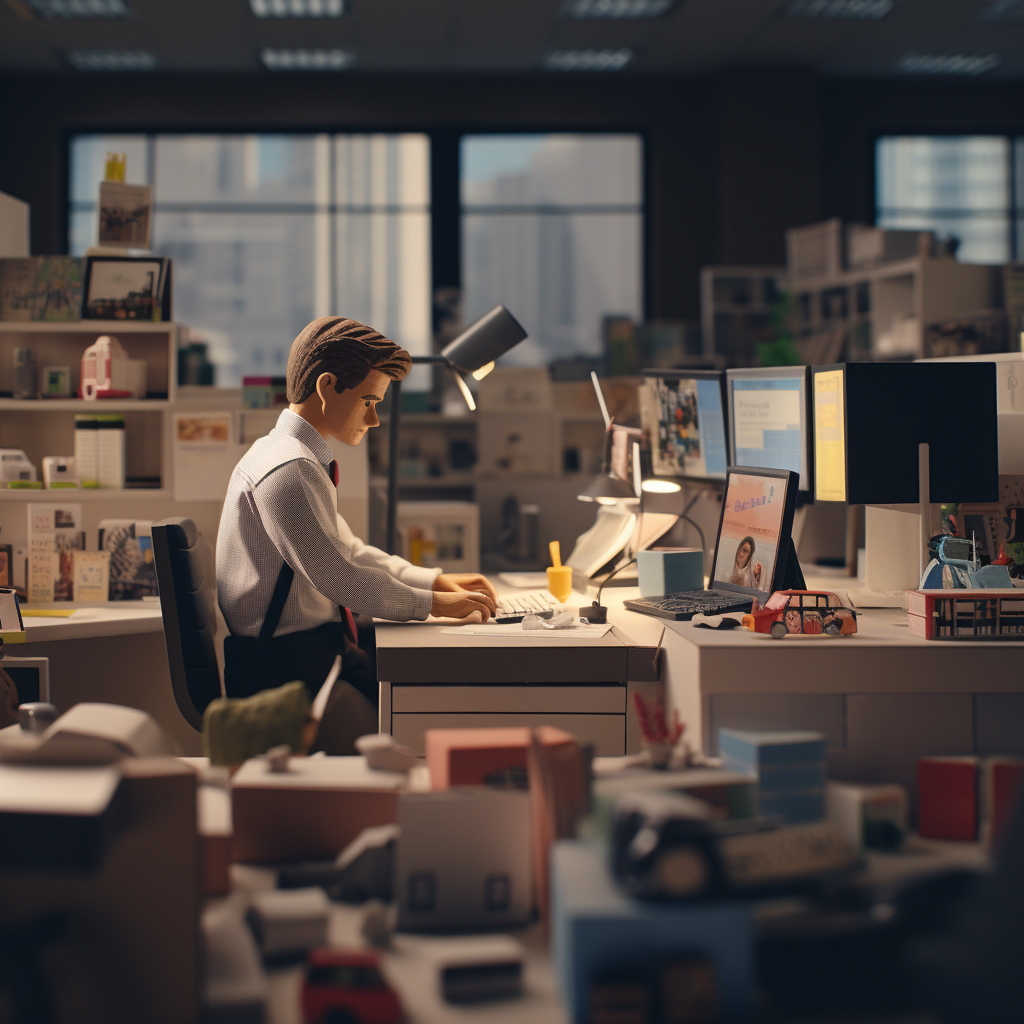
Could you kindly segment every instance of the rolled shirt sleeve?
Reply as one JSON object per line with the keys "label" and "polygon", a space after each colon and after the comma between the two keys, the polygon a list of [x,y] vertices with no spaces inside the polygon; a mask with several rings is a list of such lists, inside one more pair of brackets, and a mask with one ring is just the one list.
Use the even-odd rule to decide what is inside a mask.
{"label": "rolled shirt sleeve", "polygon": [[344,537],[339,531],[339,520],[332,499],[333,489],[322,468],[310,459],[296,459],[276,467],[253,491],[254,504],[267,534],[291,568],[331,601],[362,613],[393,620],[424,619],[429,615],[432,599],[431,587],[440,570],[425,570],[398,559],[403,580],[389,570],[392,557],[365,544],[356,555],[351,532],[346,526]]}

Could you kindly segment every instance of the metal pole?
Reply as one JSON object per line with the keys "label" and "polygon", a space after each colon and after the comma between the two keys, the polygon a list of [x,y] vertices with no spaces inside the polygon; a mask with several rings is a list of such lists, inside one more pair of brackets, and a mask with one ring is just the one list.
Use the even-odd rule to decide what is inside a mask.
{"label": "metal pole", "polygon": [[918,447],[919,477],[919,579],[923,577],[925,568],[928,562],[928,542],[931,536],[930,474],[930,454],[929,443],[921,442]]}
{"label": "metal pole", "polygon": [[389,448],[386,535],[386,550],[391,554],[396,554],[396,532],[398,481],[398,450],[401,404],[401,380],[394,380],[391,384],[391,404],[389,414]]}

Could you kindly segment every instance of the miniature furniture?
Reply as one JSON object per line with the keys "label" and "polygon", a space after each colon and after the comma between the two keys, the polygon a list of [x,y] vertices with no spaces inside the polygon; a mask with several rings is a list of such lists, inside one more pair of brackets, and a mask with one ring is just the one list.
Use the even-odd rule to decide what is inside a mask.
{"label": "miniature furniture", "polygon": [[152,524],[153,546],[173,695],[182,716],[199,731],[202,726],[202,713],[211,700],[221,695],[221,681],[214,647],[215,617],[215,602],[212,583],[207,580],[202,549],[198,532],[191,519],[174,517]]}

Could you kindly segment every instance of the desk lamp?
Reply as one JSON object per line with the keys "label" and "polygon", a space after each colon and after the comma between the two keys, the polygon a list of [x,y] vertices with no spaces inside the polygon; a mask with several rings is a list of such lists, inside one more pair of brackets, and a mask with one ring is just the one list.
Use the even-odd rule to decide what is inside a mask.
{"label": "desk lamp", "polygon": [[[527,337],[527,332],[504,306],[499,303],[446,346],[438,355],[415,355],[411,357],[413,364],[427,364],[442,365],[450,370],[471,411],[475,411],[476,407],[472,393],[461,374],[469,373],[477,380],[482,379],[494,368],[494,361]],[[401,381],[394,381],[391,386],[391,403],[389,423],[389,448],[386,548],[389,553],[396,553],[398,439],[401,408]]]}

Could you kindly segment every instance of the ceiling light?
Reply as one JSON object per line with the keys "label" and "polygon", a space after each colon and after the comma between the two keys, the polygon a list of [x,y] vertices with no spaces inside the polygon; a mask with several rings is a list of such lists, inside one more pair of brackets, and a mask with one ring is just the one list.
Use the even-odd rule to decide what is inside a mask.
{"label": "ceiling light", "polygon": [[283,70],[336,71],[348,68],[353,62],[352,54],[347,51],[339,49],[325,50],[291,49],[282,49],[264,48],[261,53],[261,58],[265,67],[270,70]]}
{"label": "ceiling light", "polygon": [[67,59],[73,68],[80,71],[147,71],[156,69],[157,61],[152,53],[139,50],[74,50],[67,53]]}
{"label": "ceiling light", "polygon": [[927,54],[909,53],[900,60],[898,66],[904,73],[921,74],[975,76],[980,75],[996,67],[999,63],[999,57],[996,53],[982,54]]}
{"label": "ceiling light", "polygon": [[628,48],[602,50],[561,50],[553,51],[545,55],[543,65],[547,70],[566,71],[613,71],[622,70],[634,60],[634,51]]}
{"label": "ceiling light", "polygon": [[855,20],[878,20],[887,15],[894,6],[893,0],[794,0],[787,10],[787,16],[794,17],[821,18]]}
{"label": "ceiling light", "polygon": [[25,0],[29,7],[40,16],[47,18],[116,18],[129,16],[131,12],[122,0]]}
{"label": "ceiling light", "polygon": [[259,18],[322,18],[341,17],[345,11],[346,5],[345,0],[250,0],[250,5],[253,15]]}
{"label": "ceiling light", "polygon": [[669,13],[675,4],[675,0],[567,0],[562,10],[563,16],[574,19],[634,19],[657,18]]}

